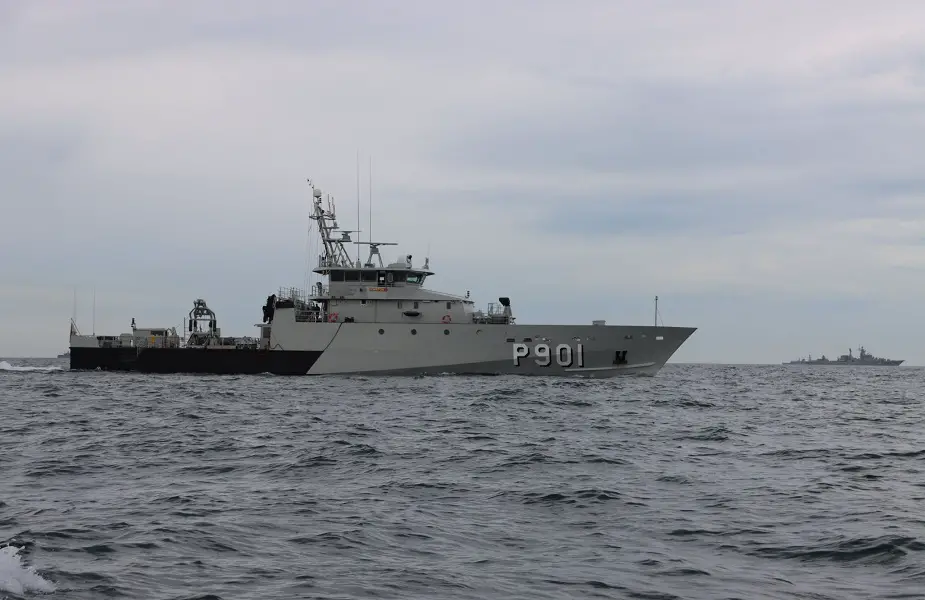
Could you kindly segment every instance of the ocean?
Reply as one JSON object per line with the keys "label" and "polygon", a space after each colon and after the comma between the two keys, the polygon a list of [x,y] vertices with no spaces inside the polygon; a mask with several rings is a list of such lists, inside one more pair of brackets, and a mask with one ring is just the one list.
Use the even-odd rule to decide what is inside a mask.
{"label": "ocean", "polygon": [[782,599],[925,598],[925,369],[758,366],[667,365],[657,377],[591,381],[520,377],[324,378],[173,376],[68,372],[65,359],[0,359],[0,598],[277,599],[558,599],[567,598],[706,599]]}

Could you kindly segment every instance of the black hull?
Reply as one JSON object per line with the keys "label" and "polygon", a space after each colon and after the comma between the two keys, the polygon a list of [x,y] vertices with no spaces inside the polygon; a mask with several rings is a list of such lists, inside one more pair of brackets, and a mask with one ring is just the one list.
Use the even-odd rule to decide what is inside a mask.
{"label": "black hull", "polygon": [[229,375],[270,373],[280,375],[306,375],[322,353],[321,351],[303,351],[179,348],[147,348],[138,350],[134,348],[89,348],[73,347],[71,351],[70,370],[87,370],[124,371],[167,374],[172,373],[211,374]]}

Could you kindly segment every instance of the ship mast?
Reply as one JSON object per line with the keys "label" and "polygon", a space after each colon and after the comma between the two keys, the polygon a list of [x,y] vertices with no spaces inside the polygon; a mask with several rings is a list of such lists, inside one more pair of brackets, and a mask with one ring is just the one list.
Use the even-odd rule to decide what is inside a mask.
{"label": "ship mast", "polygon": [[[322,190],[316,187],[308,180],[312,189],[313,203],[313,212],[310,218],[317,221],[320,235],[324,248],[324,254],[321,258],[321,266],[336,267],[352,267],[353,263],[344,245],[351,242],[350,234],[355,232],[348,230],[339,230],[336,219],[334,199],[328,194],[326,210],[322,205]],[[335,236],[337,232],[341,233],[339,237]]]}
{"label": "ship mast", "polygon": [[[324,248],[324,254],[320,258],[319,267],[361,268],[363,266],[374,269],[377,265],[373,258],[378,259],[378,267],[384,268],[383,260],[379,251],[379,246],[396,246],[395,242],[352,241],[350,233],[360,233],[359,229],[355,231],[349,230],[340,230],[337,223],[334,198],[327,195],[327,209],[322,204],[322,189],[316,188],[309,178],[308,182],[312,189],[313,205],[313,211],[310,218],[318,222],[318,228]],[[345,245],[351,243],[358,246],[363,245],[370,245],[370,252],[365,264],[360,263],[359,256],[354,264]]]}

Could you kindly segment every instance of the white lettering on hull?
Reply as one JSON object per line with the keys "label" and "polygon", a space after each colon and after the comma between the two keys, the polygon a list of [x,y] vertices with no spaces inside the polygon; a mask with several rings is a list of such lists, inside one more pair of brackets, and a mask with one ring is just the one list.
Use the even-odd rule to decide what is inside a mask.
{"label": "white lettering on hull", "polygon": [[[583,345],[579,342],[574,350],[569,344],[559,344],[552,352],[549,345],[541,343],[533,346],[532,352],[535,357],[534,362],[539,366],[546,367],[551,366],[554,357],[559,367],[568,368],[574,366],[580,368],[584,367],[583,352]],[[531,357],[531,348],[525,343],[515,343],[512,348],[513,352],[513,361],[515,366],[521,366],[521,360]]]}

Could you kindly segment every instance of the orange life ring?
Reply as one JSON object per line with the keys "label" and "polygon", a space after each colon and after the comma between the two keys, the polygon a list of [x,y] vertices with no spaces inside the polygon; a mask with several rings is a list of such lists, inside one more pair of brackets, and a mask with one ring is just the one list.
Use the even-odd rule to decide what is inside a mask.
{"label": "orange life ring", "polygon": [[339,314],[335,312],[336,313],[330,313],[328,319],[329,322],[335,322],[338,320]]}
{"label": "orange life ring", "polygon": [[442,316],[442,323],[447,324],[451,322],[452,320],[450,315],[449,314]]}

